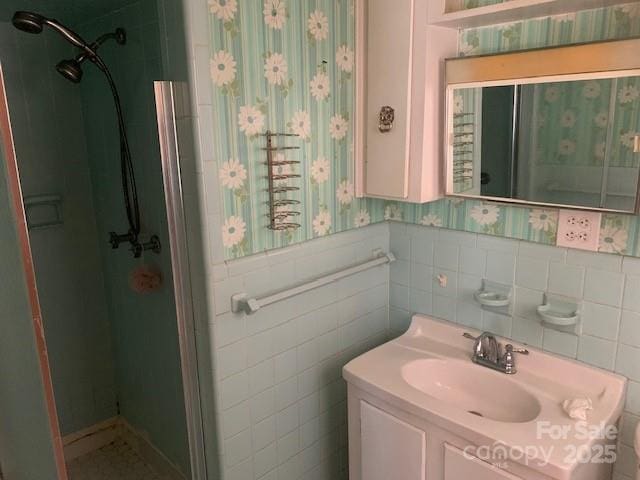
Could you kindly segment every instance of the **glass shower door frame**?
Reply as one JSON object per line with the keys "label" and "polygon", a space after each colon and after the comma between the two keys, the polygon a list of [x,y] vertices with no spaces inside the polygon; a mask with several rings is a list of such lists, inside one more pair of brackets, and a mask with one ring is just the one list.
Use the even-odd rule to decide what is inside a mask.
{"label": "glass shower door frame", "polygon": [[189,94],[187,84],[180,82],[156,81],[154,85],[164,187],[175,297],[183,385],[192,475],[192,480],[208,480],[198,369],[193,301],[188,251],[186,226],[179,151],[179,144],[176,121],[178,117],[184,117],[188,113],[179,111],[184,106]]}

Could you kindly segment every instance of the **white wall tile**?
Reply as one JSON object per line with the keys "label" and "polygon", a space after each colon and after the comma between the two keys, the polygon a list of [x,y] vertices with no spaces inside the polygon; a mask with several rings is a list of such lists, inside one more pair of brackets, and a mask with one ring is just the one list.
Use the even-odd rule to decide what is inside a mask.
{"label": "white wall tile", "polygon": [[420,235],[414,235],[411,239],[411,261],[414,263],[419,263],[429,265],[433,265],[434,251],[434,243],[432,238],[425,238]]}
{"label": "white wall tile", "polygon": [[256,452],[253,459],[253,466],[255,478],[260,478],[277,467],[278,466],[277,451],[277,445],[275,442]]}
{"label": "white wall tile", "polygon": [[618,348],[615,371],[635,381],[640,381],[640,360],[640,349],[635,347],[620,344]]}
{"label": "white wall tile", "polygon": [[498,252],[514,254],[518,251],[519,241],[507,238],[484,235],[478,235],[477,242],[477,247],[481,249]]}
{"label": "white wall tile", "polygon": [[273,386],[275,382],[275,368],[274,359],[270,358],[249,369],[249,390],[252,395],[254,395],[267,389]]}
{"label": "white wall tile", "polygon": [[554,353],[572,358],[576,358],[577,352],[578,340],[577,336],[545,328],[544,330],[543,343],[543,349],[548,351]]}
{"label": "white wall tile", "polygon": [[640,314],[629,311],[623,311],[621,319],[620,336],[620,342],[630,346],[640,347]]}
{"label": "white wall tile", "polygon": [[224,441],[224,458],[226,467],[232,467],[251,456],[252,454],[251,431],[249,428],[234,436]]}
{"label": "white wall tile", "polygon": [[627,394],[626,405],[625,409],[631,413],[636,415],[640,415],[640,383],[633,381],[629,381],[628,384]]}
{"label": "white wall tile", "polygon": [[275,441],[275,414],[259,422],[255,422],[252,426],[252,439],[254,451],[259,451]]}
{"label": "white wall tile", "polygon": [[584,281],[585,271],[584,267],[567,265],[551,261],[549,273],[549,292],[573,298],[582,298],[584,287]]}
{"label": "white wall tile", "polygon": [[548,285],[549,265],[547,261],[522,256],[517,258],[516,279],[516,285],[538,290],[546,290]]}
{"label": "white wall tile", "polygon": [[623,298],[623,308],[637,312],[640,312],[640,295],[637,293],[640,292],[640,276],[627,275],[625,280],[625,284]]}
{"label": "white wall tile", "polygon": [[504,284],[511,285],[514,281],[516,258],[513,253],[498,251],[488,251],[487,255],[486,278],[493,281]]}
{"label": "white wall tile", "polygon": [[222,427],[224,439],[230,438],[249,428],[250,426],[250,407],[249,402],[242,402],[242,403],[226,410],[224,410],[222,418]]}
{"label": "white wall tile", "polygon": [[560,263],[564,263],[567,255],[567,250],[568,249],[522,241],[519,246],[518,255],[521,256]]}
{"label": "white wall tile", "polygon": [[584,298],[592,302],[620,307],[622,303],[624,280],[623,274],[615,272],[609,272],[601,270],[597,270],[589,268],[586,273],[584,292]]}
{"label": "white wall tile", "polygon": [[484,276],[486,269],[486,260],[487,252],[479,248],[474,248],[463,246],[460,250],[459,256],[460,260],[460,272],[480,277]]}
{"label": "white wall tile", "polygon": [[234,374],[239,373],[247,368],[247,342],[243,340],[221,348],[218,351],[216,366],[218,373],[221,379],[225,378]]}
{"label": "white wall tile", "polygon": [[614,307],[586,302],[584,302],[582,307],[583,329],[583,333],[594,336],[610,340],[617,340],[620,324],[620,310]]}
{"label": "white wall tile", "polygon": [[223,410],[231,407],[247,399],[249,395],[249,383],[248,376],[246,372],[241,373],[225,379],[220,383],[220,391],[221,407]]}
{"label": "white wall tile", "polygon": [[513,318],[512,333],[513,339],[519,342],[539,348],[542,348],[543,340],[543,327],[538,319],[524,318],[517,316]]}
{"label": "white wall tile", "polygon": [[617,346],[615,342],[594,337],[587,335],[582,335],[579,340],[578,353],[577,358],[584,362],[601,368],[610,370],[614,368],[616,355],[616,350]]}
{"label": "white wall tile", "polygon": [[459,249],[458,245],[438,242],[435,246],[434,255],[434,266],[441,269],[445,269],[453,271],[458,271],[459,263]]}
{"label": "white wall tile", "polygon": [[599,270],[605,270],[613,272],[620,272],[622,267],[622,261],[623,257],[619,255],[597,254],[580,250],[568,249],[566,263],[574,265],[582,266]]}
{"label": "white wall tile", "polygon": [[410,268],[410,272],[411,276],[409,286],[414,289],[425,291],[432,291],[433,287],[433,283],[434,273],[433,267],[420,264],[412,264]]}

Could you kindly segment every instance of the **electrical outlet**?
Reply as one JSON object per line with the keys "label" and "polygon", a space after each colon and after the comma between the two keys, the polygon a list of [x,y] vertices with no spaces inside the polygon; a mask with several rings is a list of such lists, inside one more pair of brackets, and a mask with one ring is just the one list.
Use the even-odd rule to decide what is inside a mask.
{"label": "electrical outlet", "polygon": [[593,251],[598,251],[599,243],[599,237],[602,214],[597,212],[565,210],[560,210],[558,223],[557,246]]}

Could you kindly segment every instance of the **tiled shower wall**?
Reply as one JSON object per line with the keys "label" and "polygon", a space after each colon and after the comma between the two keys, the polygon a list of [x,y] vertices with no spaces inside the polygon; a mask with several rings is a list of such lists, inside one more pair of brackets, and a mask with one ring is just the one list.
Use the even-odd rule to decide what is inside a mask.
{"label": "tiled shower wall", "polygon": [[[392,331],[399,333],[407,329],[412,313],[423,313],[473,328],[490,332],[623,375],[629,379],[628,398],[624,416],[622,439],[616,470],[622,479],[635,475],[635,455],[633,451],[633,435],[640,416],[640,283],[640,260],[635,258],[573,250],[450,230],[391,223],[391,249],[399,259],[390,268],[390,323]],[[542,327],[535,308],[542,304],[545,293],[570,299],[579,303],[582,319],[581,335],[573,335]],[[513,288],[513,314],[508,316],[482,310],[473,297],[474,292],[480,289],[484,278]],[[447,284],[443,288],[438,280],[439,275],[447,276]]]}
{"label": "tiled shower wall", "polygon": [[79,90],[56,73],[52,66],[60,59],[70,57],[73,51],[53,31],[36,36],[19,32],[8,21],[0,24],[0,59],[4,70],[18,164],[24,196],[55,194],[62,196],[63,225],[30,232],[30,236],[60,424],[63,435],[85,428],[115,415],[116,407],[111,338],[98,244]]}
{"label": "tiled shower wall", "polygon": [[385,223],[360,230],[349,232],[233,262],[216,267],[216,281],[212,286],[215,297],[216,315],[211,324],[215,343],[215,372],[223,472],[224,480],[279,479],[347,479],[346,385],[341,377],[342,366],[355,357],[388,339],[388,310],[389,266],[378,267],[265,308],[253,315],[234,314],[229,311],[231,294],[245,291],[257,296],[372,257],[374,249],[389,250],[389,230]]}
{"label": "tiled shower wall", "polygon": [[[111,42],[103,45],[100,52],[111,71],[120,92],[136,176],[141,211],[142,239],[154,233],[159,236],[163,247],[162,254],[146,252],[141,259],[134,259],[126,244],[114,251],[107,242],[109,231],[124,232],[128,230],[124,209],[120,172],[119,142],[112,98],[103,75],[95,69],[87,67],[81,87],[91,173],[97,216],[100,251],[104,268],[109,310],[113,328],[116,375],[120,413],[132,426],[149,437],[150,441],[186,475],[190,468],[175,305],[153,86],[153,81],[165,78],[162,45],[168,39],[163,36],[157,0],[128,1],[126,6],[95,18],[77,18],[78,29],[88,38],[95,38],[118,27],[127,29],[127,43],[124,47]],[[163,273],[163,285],[159,291],[148,294],[137,294],[128,286],[131,271],[141,265],[149,265]]]}

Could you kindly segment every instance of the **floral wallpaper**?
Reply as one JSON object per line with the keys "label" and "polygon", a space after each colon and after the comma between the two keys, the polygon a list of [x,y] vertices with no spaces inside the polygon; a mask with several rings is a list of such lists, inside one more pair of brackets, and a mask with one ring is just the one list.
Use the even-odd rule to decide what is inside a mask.
{"label": "floral wallpaper", "polygon": [[[409,222],[515,238],[547,244],[555,244],[558,213],[555,209],[535,209],[455,199],[446,199],[423,205],[354,198],[352,154],[352,134],[354,47],[353,0],[209,0],[213,33],[211,43],[211,79],[214,86],[214,132],[224,214],[223,239],[226,255],[230,259],[385,220]],[[460,35],[460,51],[462,56],[573,43],[640,36],[640,4],[632,4],[462,31]],[[282,145],[301,146],[300,150],[282,151],[277,173],[301,175],[286,181],[286,185],[301,188],[288,196],[300,201],[299,214],[288,219],[301,224],[301,228],[287,232],[272,232],[267,227],[267,186],[263,132],[267,130],[300,135],[286,139]],[[640,256],[640,218],[630,215],[604,215],[599,249],[605,252]],[[636,119],[628,128],[640,132],[640,119]]]}
{"label": "floral wallpaper", "polygon": [[[227,258],[233,258],[368,224],[371,220],[367,201],[354,198],[354,180],[352,123],[354,51],[354,13],[352,0],[209,0],[210,14],[213,25],[211,76],[215,89],[214,95],[216,155],[224,205],[223,240]],[[298,135],[280,138],[277,146],[299,147],[299,150],[282,150],[275,155],[277,186],[300,189],[278,196],[301,204],[282,207],[286,221],[300,224],[300,229],[281,232],[269,230],[266,156],[264,132],[268,131]]]}

